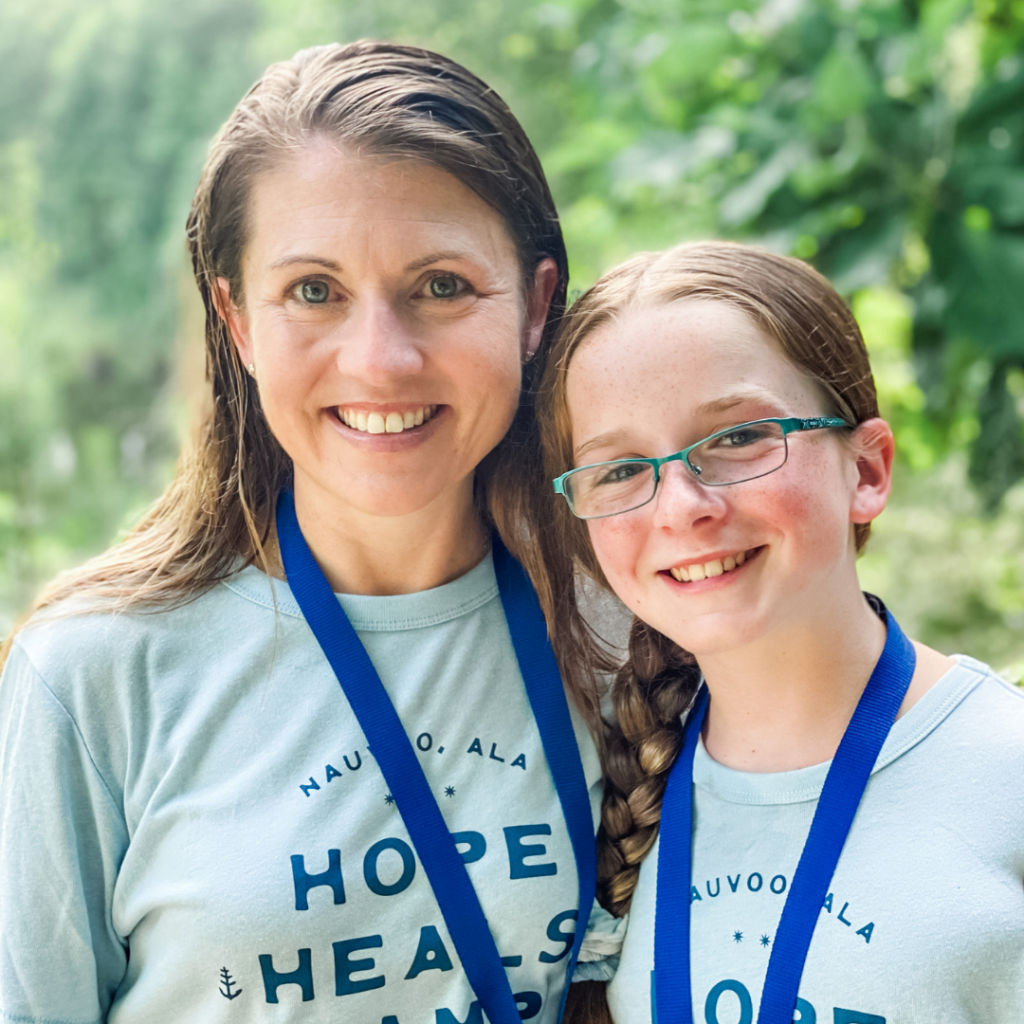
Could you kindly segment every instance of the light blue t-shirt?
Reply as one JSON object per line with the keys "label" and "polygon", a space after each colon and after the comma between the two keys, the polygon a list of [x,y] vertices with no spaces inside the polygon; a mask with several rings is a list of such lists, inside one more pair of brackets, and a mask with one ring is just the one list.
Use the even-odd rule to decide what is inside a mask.
{"label": "light blue t-shirt", "polygon": [[[836,870],[808,952],[795,1022],[806,1024],[1020,1024],[1024,1021],[1024,694],[1002,682],[984,664],[963,657],[894,725],[872,774]],[[696,1024],[754,1024],[769,957],[784,902],[830,762],[795,771],[761,774],[736,771],[714,762],[700,744],[694,764],[695,817],[691,912],[693,1018]],[[607,992],[615,1024],[650,1024],[658,844],[643,864],[630,911],[620,964]]]}
{"label": "light blue t-shirt", "polygon": [[[0,1021],[78,1024],[353,1021],[359,1024],[482,1024],[481,1013],[398,811],[341,689],[286,585],[249,568],[184,606],[144,614],[80,615],[39,622],[20,633],[0,683]],[[395,703],[447,823],[457,837],[525,1019],[555,1022],[579,900],[572,847],[519,672],[489,557],[462,578],[433,590],[401,596],[339,598]],[[600,799],[599,766],[590,736],[579,717],[574,720],[596,819]]]}

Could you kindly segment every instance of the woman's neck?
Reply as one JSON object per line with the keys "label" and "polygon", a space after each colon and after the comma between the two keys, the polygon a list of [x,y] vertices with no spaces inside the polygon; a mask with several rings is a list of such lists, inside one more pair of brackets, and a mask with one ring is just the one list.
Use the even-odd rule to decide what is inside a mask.
{"label": "woman's neck", "polygon": [[717,655],[698,658],[712,697],[704,732],[705,747],[713,759],[729,767],[750,772],[774,772],[792,770],[832,759],[885,643],[886,628],[855,587],[827,604],[816,599],[814,606],[752,644]]}
{"label": "woman's neck", "polygon": [[[295,488],[296,512],[305,540],[334,592],[370,595],[393,595],[417,592],[440,586],[461,576],[481,561],[489,547],[489,536],[474,503],[471,478],[425,507],[409,514],[394,516],[368,515],[350,507],[340,508],[316,489],[297,480]],[[271,562],[281,566],[276,543],[276,533],[272,533]]]}

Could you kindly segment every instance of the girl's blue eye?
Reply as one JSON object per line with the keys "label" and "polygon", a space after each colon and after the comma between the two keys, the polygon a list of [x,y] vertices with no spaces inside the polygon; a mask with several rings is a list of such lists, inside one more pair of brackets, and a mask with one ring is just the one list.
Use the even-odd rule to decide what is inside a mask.
{"label": "girl's blue eye", "polygon": [[773,432],[761,426],[744,426],[728,433],[717,439],[718,445],[722,447],[743,447],[762,440]]}
{"label": "girl's blue eye", "polygon": [[651,465],[644,463],[626,463],[624,464],[614,465],[603,472],[597,481],[598,485],[626,483],[636,476],[651,470]]}
{"label": "girl's blue eye", "polygon": [[432,297],[442,299],[449,299],[455,297],[459,291],[459,279],[452,275],[441,275],[431,278],[429,285],[429,290]]}
{"label": "girl's blue eye", "polygon": [[323,281],[314,280],[305,282],[300,286],[300,293],[303,301],[313,304],[322,304],[328,300],[330,293],[329,285]]}

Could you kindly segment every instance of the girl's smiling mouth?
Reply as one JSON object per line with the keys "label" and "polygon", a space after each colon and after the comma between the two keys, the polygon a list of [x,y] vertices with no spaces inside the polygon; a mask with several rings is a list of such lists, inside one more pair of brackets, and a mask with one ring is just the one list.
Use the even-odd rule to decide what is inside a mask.
{"label": "girl's smiling mouth", "polygon": [[667,574],[680,583],[696,582],[733,572],[757,556],[764,549],[763,545],[740,551],[721,557],[717,557],[701,562],[696,562],[675,566],[667,570],[662,570],[662,574]]}

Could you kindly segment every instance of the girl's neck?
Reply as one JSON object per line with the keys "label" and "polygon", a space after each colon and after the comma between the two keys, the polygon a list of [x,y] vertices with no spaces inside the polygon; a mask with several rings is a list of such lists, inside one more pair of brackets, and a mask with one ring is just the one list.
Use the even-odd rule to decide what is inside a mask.
{"label": "girl's neck", "polygon": [[[489,535],[474,504],[471,478],[418,511],[396,516],[367,515],[351,508],[340,508],[312,486],[296,481],[295,493],[296,513],[305,539],[334,592],[370,595],[393,595],[417,592],[440,586],[463,575],[481,561],[489,547]],[[272,533],[271,562],[280,565],[276,534]]]}
{"label": "girl's neck", "polygon": [[698,659],[712,697],[704,733],[705,748],[713,759],[734,769],[752,772],[779,772],[805,767],[832,759],[886,640],[886,628],[854,585],[828,603],[816,600],[810,609],[745,647]]}

